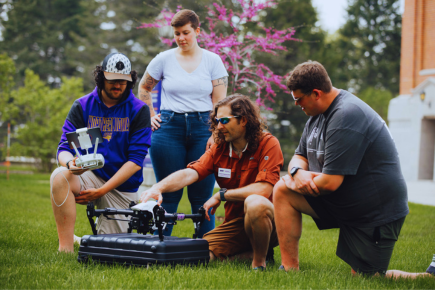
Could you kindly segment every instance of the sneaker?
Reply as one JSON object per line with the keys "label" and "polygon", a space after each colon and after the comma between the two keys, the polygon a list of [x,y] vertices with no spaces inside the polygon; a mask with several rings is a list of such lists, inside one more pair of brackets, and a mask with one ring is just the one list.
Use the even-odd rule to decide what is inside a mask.
{"label": "sneaker", "polygon": [[260,266],[254,268],[251,270],[256,271],[265,271],[266,269],[266,267]]}
{"label": "sneaker", "polygon": [[76,242],[79,246],[81,243],[81,237],[79,237],[75,235],[74,236],[74,245]]}
{"label": "sneaker", "polygon": [[281,266],[277,269],[280,271],[285,271],[285,267],[283,265],[279,265]]}
{"label": "sneaker", "polygon": [[432,262],[429,266],[426,271],[426,273],[431,273],[429,274],[435,275],[435,254],[434,254]]}

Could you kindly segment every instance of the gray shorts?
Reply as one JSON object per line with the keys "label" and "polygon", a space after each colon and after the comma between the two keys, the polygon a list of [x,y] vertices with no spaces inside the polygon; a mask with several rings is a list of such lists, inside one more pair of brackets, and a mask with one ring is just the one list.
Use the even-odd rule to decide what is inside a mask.
{"label": "gray shorts", "polygon": [[337,220],[325,210],[325,206],[320,198],[308,196],[304,196],[308,203],[316,213],[320,219],[313,218],[319,230],[338,228],[340,229],[339,237],[336,254],[339,257],[348,264],[358,273],[372,275],[379,273],[381,276],[386,274],[396,241],[397,241],[402,227],[405,220],[405,216],[399,219],[376,227],[360,227],[348,226]]}
{"label": "gray shorts", "polygon": [[[114,189],[93,202],[99,210],[109,207],[120,209],[128,209],[131,201],[137,201],[137,192],[124,192]],[[109,220],[103,216],[99,216],[97,223],[97,228],[98,234],[121,233],[126,233],[128,228],[128,221]],[[101,188],[106,182],[91,171],[88,171],[79,176],[81,186],[81,190],[92,188]],[[115,215],[113,216],[109,216],[117,219],[121,219],[125,220],[130,218],[123,215]]]}

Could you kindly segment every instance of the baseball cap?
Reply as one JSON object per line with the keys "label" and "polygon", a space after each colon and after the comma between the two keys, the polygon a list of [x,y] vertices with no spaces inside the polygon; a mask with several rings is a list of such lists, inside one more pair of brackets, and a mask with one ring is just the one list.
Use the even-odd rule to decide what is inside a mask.
{"label": "baseball cap", "polygon": [[131,63],[127,56],[121,53],[111,53],[104,58],[102,66],[106,80],[126,80],[132,82],[131,73]]}

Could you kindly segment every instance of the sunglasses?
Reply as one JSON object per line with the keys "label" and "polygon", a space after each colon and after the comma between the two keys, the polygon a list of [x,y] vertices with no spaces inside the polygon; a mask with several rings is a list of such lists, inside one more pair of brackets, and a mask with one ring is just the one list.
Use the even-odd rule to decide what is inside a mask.
{"label": "sunglasses", "polygon": [[107,83],[112,84],[117,84],[117,83],[121,85],[125,85],[127,84],[127,80],[107,80],[106,78]]}
{"label": "sunglasses", "polygon": [[218,124],[219,124],[219,122],[223,125],[227,124],[229,123],[231,118],[237,118],[241,116],[233,116],[231,117],[225,117],[219,118],[215,118]]}
{"label": "sunglasses", "polygon": [[298,98],[295,97],[293,93],[294,92],[291,92],[292,98],[293,96],[294,101],[298,102],[299,101],[300,101],[303,97],[308,96],[304,94],[302,97]]}

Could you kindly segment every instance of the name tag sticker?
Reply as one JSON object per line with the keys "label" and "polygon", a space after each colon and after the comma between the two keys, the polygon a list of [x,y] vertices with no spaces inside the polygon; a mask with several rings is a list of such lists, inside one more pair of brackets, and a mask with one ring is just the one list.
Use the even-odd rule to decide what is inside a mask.
{"label": "name tag sticker", "polygon": [[231,178],[231,169],[221,168],[219,168],[218,171],[218,177],[227,178]]}

